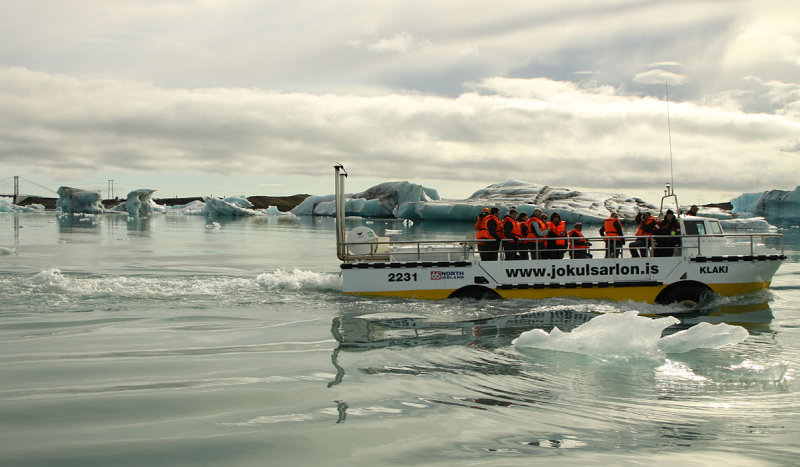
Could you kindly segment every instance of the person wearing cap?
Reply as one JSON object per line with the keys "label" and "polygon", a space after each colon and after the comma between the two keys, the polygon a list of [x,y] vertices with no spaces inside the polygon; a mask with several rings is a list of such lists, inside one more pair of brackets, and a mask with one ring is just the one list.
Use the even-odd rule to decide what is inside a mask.
{"label": "person wearing cap", "polygon": [[592,244],[587,240],[586,240],[582,234],[582,222],[578,222],[574,224],[574,228],[567,233],[570,238],[570,257],[574,259],[581,259],[592,258],[592,256],[589,252],[589,246]]}
{"label": "person wearing cap", "polygon": [[600,236],[606,237],[605,241],[606,245],[606,258],[616,258],[621,256],[622,247],[625,241],[622,235],[622,227],[616,212],[611,212],[610,217],[605,220],[603,225],[599,230]]}
{"label": "person wearing cap", "polygon": [[666,211],[664,218],[658,223],[653,233],[655,237],[655,247],[654,256],[658,257],[673,256],[676,252],[676,247],[681,247],[680,230],[680,224],[671,209]]}
{"label": "person wearing cap", "polygon": [[698,214],[699,207],[696,205],[692,205],[690,209],[687,211],[686,215],[689,216],[697,216]]}

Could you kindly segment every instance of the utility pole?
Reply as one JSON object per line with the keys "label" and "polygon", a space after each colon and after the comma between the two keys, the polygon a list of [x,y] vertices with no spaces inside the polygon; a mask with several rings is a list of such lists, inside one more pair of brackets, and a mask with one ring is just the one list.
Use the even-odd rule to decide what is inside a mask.
{"label": "utility pole", "polygon": [[14,178],[14,193],[13,200],[12,204],[17,204],[19,196],[19,176],[15,175]]}

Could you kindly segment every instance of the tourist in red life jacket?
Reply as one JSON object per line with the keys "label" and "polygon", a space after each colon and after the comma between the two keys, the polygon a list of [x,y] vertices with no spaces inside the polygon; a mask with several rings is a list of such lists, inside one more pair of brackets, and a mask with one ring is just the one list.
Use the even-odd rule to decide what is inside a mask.
{"label": "tourist in red life jacket", "polygon": [[629,246],[632,257],[647,257],[652,235],[656,227],[656,219],[652,216],[650,212],[643,212],[638,214],[637,213],[638,227],[636,234],[636,238]]}
{"label": "tourist in red life jacket", "polygon": [[591,244],[582,234],[582,222],[577,222],[574,226],[574,228],[567,233],[570,238],[570,257],[576,259],[581,259],[592,258],[592,256],[588,250]]}
{"label": "tourist in red life jacket", "polygon": [[529,254],[531,242],[528,238],[530,227],[530,220],[526,212],[520,212],[516,218],[520,228],[520,241],[517,250],[517,259],[522,260],[526,260],[530,258]]}
{"label": "tourist in red life jacket", "polygon": [[550,215],[550,220],[547,225],[549,230],[548,239],[548,258],[553,259],[563,259],[565,253],[568,248],[567,241],[566,223],[562,220],[560,215],[557,211]]}
{"label": "tourist in red life jacket", "polygon": [[679,249],[675,248],[681,246],[681,234],[680,225],[672,210],[667,210],[664,219],[658,223],[653,233],[655,236],[655,243],[654,256],[658,257],[678,255],[680,254]]}
{"label": "tourist in red life jacket", "polygon": [[533,238],[538,239],[530,244],[531,255],[531,259],[541,259],[546,257],[545,253],[546,243],[545,239],[549,233],[546,222],[542,218],[543,214],[540,208],[535,208],[529,220],[529,227],[528,238]]}
{"label": "tourist in red life jacket", "polygon": [[479,235],[491,240],[483,242],[483,245],[479,245],[481,260],[488,261],[496,261],[498,258],[498,254],[501,238],[497,231],[500,225],[500,221],[498,217],[500,208],[492,207],[488,215],[483,218],[483,223],[479,231]]}
{"label": "tourist in red life jacket", "polygon": [[503,238],[502,247],[505,252],[505,260],[517,260],[517,248],[519,244],[521,233],[520,226],[516,219],[517,212],[513,207],[503,219],[498,230],[499,235]]}
{"label": "tourist in red life jacket", "polygon": [[614,212],[611,212],[610,217],[605,220],[603,225],[599,231],[600,235],[606,237],[606,258],[616,258],[621,256],[621,250],[624,243],[624,237],[622,237],[622,226],[618,219],[618,214]]}

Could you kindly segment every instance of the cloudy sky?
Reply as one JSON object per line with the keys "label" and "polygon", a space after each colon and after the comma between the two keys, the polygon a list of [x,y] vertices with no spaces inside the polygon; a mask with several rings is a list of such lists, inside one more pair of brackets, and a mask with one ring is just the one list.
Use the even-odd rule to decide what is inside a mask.
{"label": "cloudy sky", "polygon": [[720,202],[744,192],[800,186],[800,6],[796,0],[679,1],[674,0],[452,1],[343,0],[335,1],[217,0],[0,0],[0,191],[6,191],[13,174],[23,176],[23,193],[48,194],[28,180],[53,190],[62,185],[106,191],[110,178],[119,197],[136,188],[156,188],[156,196],[329,194],[333,191],[332,164],[342,162],[349,172],[348,189],[355,192],[387,180],[407,180],[438,189],[443,198],[462,198],[487,185],[510,179],[588,190],[620,192],[655,200],[670,177],[670,131],[675,184],[683,202]]}

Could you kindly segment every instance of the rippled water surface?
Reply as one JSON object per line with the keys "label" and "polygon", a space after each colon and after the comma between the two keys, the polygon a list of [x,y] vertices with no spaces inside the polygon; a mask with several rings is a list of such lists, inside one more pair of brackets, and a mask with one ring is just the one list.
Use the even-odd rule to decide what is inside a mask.
{"label": "rippled water surface", "polygon": [[[800,236],[796,228],[785,230],[788,261],[778,270],[771,291],[717,300],[703,314],[685,315],[667,334],[704,322],[744,326],[750,337],[737,344],[678,353],[616,349],[612,343],[636,337],[623,325],[600,341],[597,353],[519,348],[511,344],[527,327],[458,326],[418,331],[374,328],[363,315],[408,316],[444,323],[479,320],[536,311],[551,317],[541,327],[569,332],[595,314],[636,310],[647,315],[669,311],[663,307],[584,300],[434,302],[342,296],[332,219],[252,218],[211,223],[200,217],[162,215],[148,221],[130,222],[119,216],[59,219],[52,213],[0,214],[0,465],[281,465],[484,464],[527,465],[538,462],[569,464],[795,464],[800,457],[798,370],[800,366]],[[397,230],[407,240],[461,235],[472,226],[373,222],[372,228]]]}

